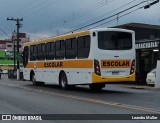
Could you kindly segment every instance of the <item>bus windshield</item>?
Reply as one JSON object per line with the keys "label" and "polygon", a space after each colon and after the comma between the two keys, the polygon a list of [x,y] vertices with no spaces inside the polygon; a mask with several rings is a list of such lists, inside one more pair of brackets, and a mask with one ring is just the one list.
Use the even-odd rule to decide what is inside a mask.
{"label": "bus windshield", "polygon": [[104,50],[128,50],[132,49],[132,34],[127,32],[123,32],[109,31],[100,31],[102,32],[98,32],[98,48]]}

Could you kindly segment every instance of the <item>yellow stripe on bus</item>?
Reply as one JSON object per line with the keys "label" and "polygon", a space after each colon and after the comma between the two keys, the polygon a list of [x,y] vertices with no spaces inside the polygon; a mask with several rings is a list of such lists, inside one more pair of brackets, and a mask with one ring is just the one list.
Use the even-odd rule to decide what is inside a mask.
{"label": "yellow stripe on bus", "polygon": [[131,60],[101,60],[101,68],[130,68]]}
{"label": "yellow stripe on bus", "polygon": [[46,61],[41,62],[41,61],[39,62],[35,62],[37,61],[33,62],[28,62],[27,66],[25,67],[28,68],[93,68],[93,60],[70,60],[66,61],[48,61],[44,62]]}

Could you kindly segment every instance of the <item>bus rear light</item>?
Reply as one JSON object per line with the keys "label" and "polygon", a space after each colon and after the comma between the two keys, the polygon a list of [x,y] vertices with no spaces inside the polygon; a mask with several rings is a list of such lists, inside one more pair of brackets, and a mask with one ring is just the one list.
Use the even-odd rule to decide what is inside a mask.
{"label": "bus rear light", "polygon": [[100,69],[99,66],[96,66],[96,69]]}
{"label": "bus rear light", "polygon": [[94,59],[94,70],[96,74],[100,76],[101,74],[100,69],[100,65],[98,60]]}
{"label": "bus rear light", "polygon": [[135,60],[133,60],[131,66],[130,74],[133,74],[135,70]]}

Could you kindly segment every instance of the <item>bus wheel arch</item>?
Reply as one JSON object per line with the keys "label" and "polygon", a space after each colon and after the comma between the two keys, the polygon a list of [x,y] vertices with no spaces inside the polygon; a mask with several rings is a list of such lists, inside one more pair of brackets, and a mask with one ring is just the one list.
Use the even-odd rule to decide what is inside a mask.
{"label": "bus wheel arch", "polygon": [[32,70],[31,69],[30,76],[30,81],[32,81],[33,85],[37,85],[36,79],[35,76],[35,72]]}
{"label": "bus wheel arch", "polygon": [[33,70],[31,70],[30,75],[30,81],[32,81],[32,78],[34,74],[35,74]]}
{"label": "bus wheel arch", "polygon": [[62,89],[68,89],[68,82],[66,73],[63,71],[61,71],[59,75],[59,84]]}

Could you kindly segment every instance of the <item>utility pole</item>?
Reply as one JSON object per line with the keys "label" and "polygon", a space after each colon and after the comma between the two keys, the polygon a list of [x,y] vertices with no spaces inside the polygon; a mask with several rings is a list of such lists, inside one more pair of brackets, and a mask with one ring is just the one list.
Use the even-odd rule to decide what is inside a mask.
{"label": "utility pole", "polygon": [[[19,29],[22,25],[21,26],[20,21],[23,21],[23,18],[19,19],[18,17],[17,19],[11,18],[7,18],[7,20],[16,21],[17,31],[17,53],[19,56]],[[19,60],[17,60],[17,80],[20,80],[20,67]]]}
{"label": "utility pole", "polygon": [[15,42],[16,38],[15,40],[16,36],[16,33],[14,29],[14,32],[12,34],[12,39],[13,45],[14,57],[14,72],[16,69],[16,59],[15,54],[16,56],[15,49]]}

